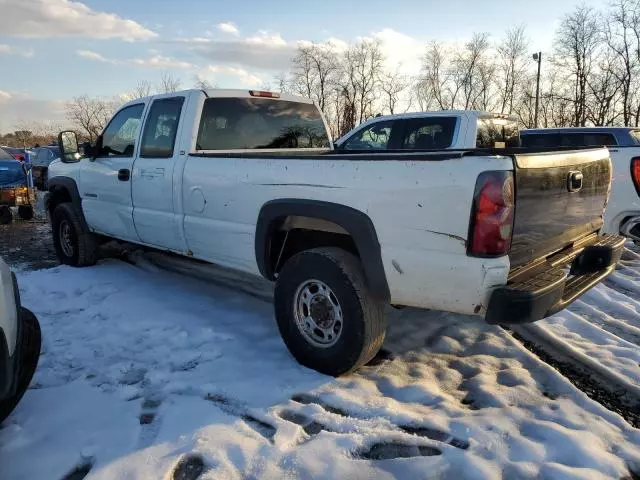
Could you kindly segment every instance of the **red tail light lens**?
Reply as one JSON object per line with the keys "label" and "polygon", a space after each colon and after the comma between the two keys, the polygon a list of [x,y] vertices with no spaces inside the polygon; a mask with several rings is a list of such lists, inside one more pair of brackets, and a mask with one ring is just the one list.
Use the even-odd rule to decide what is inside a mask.
{"label": "red tail light lens", "polygon": [[634,185],[639,196],[640,196],[640,157],[634,157],[631,161],[631,175]]}
{"label": "red tail light lens", "polygon": [[468,252],[471,256],[492,257],[505,255],[510,250],[513,229],[514,215],[514,182],[512,172],[503,171],[483,172],[477,179],[471,219]]}

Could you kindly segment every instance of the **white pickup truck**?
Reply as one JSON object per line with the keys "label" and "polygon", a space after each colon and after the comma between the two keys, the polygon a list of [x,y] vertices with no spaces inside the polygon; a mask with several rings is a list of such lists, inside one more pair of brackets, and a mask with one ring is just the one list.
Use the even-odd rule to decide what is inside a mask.
{"label": "white pickup truck", "polygon": [[[284,342],[300,363],[333,376],[346,373],[369,361],[382,345],[386,330],[385,308],[390,304],[480,315],[493,324],[535,321],[560,310],[613,271],[623,248],[622,237],[599,235],[610,183],[610,155],[605,148],[560,153],[468,148],[446,150],[443,134],[453,138],[479,137],[499,147],[508,147],[503,137],[512,136],[510,120],[487,114],[454,113],[403,123],[399,142],[413,151],[374,151],[364,145],[350,151],[333,149],[323,117],[311,100],[268,92],[229,90],[191,90],[139,99],[125,105],[114,116],[94,146],[85,148],[86,158],[80,157],[74,132],[60,133],[61,159],[49,166],[49,191],[46,198],[57,253],[62,263],[84,267],[96,262],[98,245],[104,238],[114,238],[199,259],[275,281],[275,317]],[[386,133],[380,130],[361,135],[361,143]],[[429,144],[440,150],[422,150]]]}
{"label": "white pickup truck", "polygon": [[564,128],[522,130],[521,135],[522,141],[525,146],[536,148],[566,147],[567,148],[605,146],[609,148],[612,164],[612,190],[605,214],[603,231],[614,234],[621,234],[632,239],[636,242],[640,242],[640,128],[634,127],[568,127]]}

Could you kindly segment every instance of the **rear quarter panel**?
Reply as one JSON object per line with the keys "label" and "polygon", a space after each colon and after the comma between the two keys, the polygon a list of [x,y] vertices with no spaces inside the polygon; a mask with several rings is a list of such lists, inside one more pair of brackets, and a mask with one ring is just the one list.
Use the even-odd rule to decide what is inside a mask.
{"label": "rear quarter panel", "polygon": [[466,246],[472,201],[477,175],[486,170],[510,170],[514,167],[510,157],[468,157],[437,161],[383,160],[341,160],[339,154],[320,159],[276,159],[205,157],[189,156],[184,167],[183,184],[184,231],[187,244],[195,257],[258,275],[254,244],[257,219],[261,208],[267,201],[283,198],[311,199],[346,205],[366,213],[373,221],[381,247],[384,267],[391,293],[392,303],[466,313],[477,313],[488,301],[487,285],[499,285],[505,283],[509,268],[508,257],[497,259],[475,259],[466,256]]}
{"label": "rear quarter panel", "polygon": [[631,176],[631,160],[635,157],[640,157],[640,147],[612,147],[609,149],[612,163],[612,183],[610,196],[604,218],[605,223],[604,228],[605,233],[615,234],[619,234],[621,222],[628,216],[640,215],[640,198],[633,184]]}

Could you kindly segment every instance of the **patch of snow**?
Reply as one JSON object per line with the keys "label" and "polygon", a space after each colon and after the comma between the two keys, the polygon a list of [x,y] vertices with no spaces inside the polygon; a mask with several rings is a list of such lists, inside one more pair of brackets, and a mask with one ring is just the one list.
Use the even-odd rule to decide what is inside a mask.
{"label": "patch of snow", "polygon": [[[41,363],[26,398],[0,431],[0,462],[3,479],[57,479],[90,457],[93,465],[87,478],[171,478],[171,473],[188,455],[200,455],[206,467],[200,478],[320,478],[457,478],[461,479],[538,478],[620,478],[628,474],[630,466],[640,472],[640,431],[629,426],[621,417],[588,398],[552,368],[538,360],[502,330],[473,317],[407,309],[390,313],[390,328],[385,347],[396,356],[336,380],[301,367],[289,355],[278,334],[270,304],[250,296],[146,265],[142,268],[117,261],[107,261],[88,269],[58,268],[18,274],[23,301],[40,319],[44,336]],[[578,320],[564,312],[567,332]],[[606,335],[598,337],[601,345],[613,347]],[[584,326],[583,331],[595,337],[598,331]],[[617,340],[619,348],[630,346]]]}

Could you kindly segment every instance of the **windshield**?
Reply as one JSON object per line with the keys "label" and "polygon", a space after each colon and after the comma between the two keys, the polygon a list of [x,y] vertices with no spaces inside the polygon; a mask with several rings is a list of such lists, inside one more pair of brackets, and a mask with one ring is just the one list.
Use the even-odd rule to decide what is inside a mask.
{"label": "windshield", "polygon": [[210,98],[205,101],[203,109],[197,143],[197,150],[267,149],[290,148],[329,148],[329,139],[320,112],[314,104],[259,98]]}
{"label": "windshield", "polygon": [[636,144],[640,144],[640,130],[630,130],[629,133]]}
{"label": "windshield", "polygon": [[516,121],[502,118],[480,118],[478,121],[478,128],[476,142],[476,148],[495,148],[520,147],[520,141],[519,128]]}

